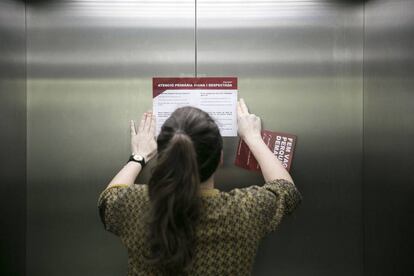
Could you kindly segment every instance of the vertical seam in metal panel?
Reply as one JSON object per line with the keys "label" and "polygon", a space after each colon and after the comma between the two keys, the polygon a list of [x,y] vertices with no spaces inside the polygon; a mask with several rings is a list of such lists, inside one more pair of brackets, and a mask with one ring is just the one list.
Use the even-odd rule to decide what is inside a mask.
{"label": "vertical seam in metal panel", "polygon": [[363,12],[362,17],[363,15],[362,38],[362,154],[361,171],[362,177],[361,194],[362,230],[362,275],[365,275],[366,267],[366,229],[365,212],[366,214],[365,205],[365,28],[365,9],[366,1],[363,1]]}
{"label": "vertical seam in metal panel", "polygon": [[23,252],[24,252],[23,256],[24,268],[23,266],[24,275],[28,275],[27,266],[27,258],[28,252],[27,239],[28,241],[27,234],[27,219],[28,221],[27,215],[28,181],[28,174],[27,176],[28,170],[28,130],[28,74],[27,55],[28,57],[27,50],[28,46],[27,31],[27,1],[24,1],[24,43],[25,43],[24,48],[24,66],[25,70],[24,74],[25,80],[25,114],[26,112],[25,120],[26,118],[25,127],[25,137],[26,135],[25,144],[25,166],[24,170],[25,174],[24,187],[24,234],[23,240],[24,247]]}
{"label": "vertical seam in metal panel", "polygon": [[195,0],[195,13],[194,30],[194,42],[195,60],[194,68],[195,72],[195,77],[197,77],[197,44],[197,0]]}

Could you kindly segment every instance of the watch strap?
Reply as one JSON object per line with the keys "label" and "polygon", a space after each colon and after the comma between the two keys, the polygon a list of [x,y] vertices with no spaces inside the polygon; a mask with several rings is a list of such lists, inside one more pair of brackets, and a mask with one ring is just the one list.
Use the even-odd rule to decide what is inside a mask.
{"label": "watch strap", "polygon": [[142,160],[137,160],[135,159],[133,154],[129,157],[128,162],[132,161],[135,162],[136,162],[140,164],[141,164],[141,168],[142,168],[146,165],[145,158],[141,156],[142,158]]}

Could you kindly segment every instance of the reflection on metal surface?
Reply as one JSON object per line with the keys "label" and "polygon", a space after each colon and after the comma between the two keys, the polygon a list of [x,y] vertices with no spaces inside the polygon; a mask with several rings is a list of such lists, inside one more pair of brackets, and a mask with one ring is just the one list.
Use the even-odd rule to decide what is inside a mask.
{"label": "reflection on metal surface", "polygon": [[[57,77],[64,78],[111,77],[124,78],[142,76],[151,77],[151,72],[157,71],[161,75],[169,74],[162,65],[167,61],[174,67],[176,72],[188,74],[186,65],[194,60],[193,32],[194,26],[194,1],[160,1],[142,2],[120,1],[60,1],[55,3],[47,6],[29,6],[29,22],[32,45],[29,57],[29,61],[32,67],[32,77]],[[266,43],[272,43],[274,50],[278,50],[279,54],[275,55],[265,49],[267,44],[257,44],[254,49],[236,49],[234,55],[227,55],[213,49],[207,54],[221,60],[225,67],[250,66],[252,74],[259,76],[272,76],[273,72],[290,76],[294,74],[307,75],[324,75],[329,70],[319,65],[324,62],[328,63],[333,57],[336,62],[347,63],[354,63],[362,60],[361,51],[354,52],[343,46],[342,40],[349,37],[348,33],[358,34],[361,30],[360,21],[352,19],[350,15],[361,13],[361,6],[349,6],[339,5],[334,1],[254,1],[241,4],[236,1],[198,1],[198,10],[202,12],[203,29],[212,31],[220,30],[220,37],[213,41],[218,47],[227,41],[244,44],[243,35],[254,36],[260,27],[260,38],[268,37]],[[344,28],[343,32],[336,32],[337,24],[343,24]],[[311,45],[302,44],[302,39],[314,41]],[[327,43],[325,37],[330,34],[335,38]],[[288,41],[282,38],[287,35],[291,38]],[[209,60],[199,60],[206,65]],[[237,28],[238,32],[233,32],[233,28]],[[220,9],[214,8],[220,5]]]}
{"label": "reflection on metal surface", "polygon": [[0,77],[2,80],[13,79],[17,78],[21,80],[25,78],[25,35],[25,20],[24,5],[17,2],[8,0],[8,1],[0,1]]}
{"label": "reflection on metal surface", "polygon": [[[352,68],[353,64],[360,64],[362,59],[361,43],[362,27],[362,11],[361,6],[346,7],[330,4],[326,1],[263,1],[259,3],[224,2],[224,4],[213,1],[199,1],[199,31],[204,33],[205,40],[200,36],[199,44],[211,44],[211,47],[199,47],[199,62],[205,69],[218,70],[221,74],[230,70],[240,75],[272,78],[276,76],[291,77],[322,77],[330,76],[338,70],[333,67],[340,63],[344,69]],[[354,77],[354,72],[345,70],[341,73],[345,77]],[[233,45],[230,56],[224,49],[229,45]],[[222,65],[217,68],[216,63]]]}
{"label": "reflection on metal surface", "polygon": [[194,72],[194,1],[153,1],[149,2],[113,1],[64,1],[44,6],[28,5],[28,24],[30,32],[28,37],[30,73],[31,78],[126,78],[149,77],[156,75],[164,76],[169,74],[193,76]]}

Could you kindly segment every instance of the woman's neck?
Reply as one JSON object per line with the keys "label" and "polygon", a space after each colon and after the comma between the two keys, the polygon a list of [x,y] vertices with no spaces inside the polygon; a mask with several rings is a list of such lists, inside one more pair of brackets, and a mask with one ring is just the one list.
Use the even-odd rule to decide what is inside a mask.
{"label": "woman's neck", "polygon": [[200,184],[200,189],[213,189],[214,187],[214,175],[212,176],[208,179],[205,181],[201,183]]}

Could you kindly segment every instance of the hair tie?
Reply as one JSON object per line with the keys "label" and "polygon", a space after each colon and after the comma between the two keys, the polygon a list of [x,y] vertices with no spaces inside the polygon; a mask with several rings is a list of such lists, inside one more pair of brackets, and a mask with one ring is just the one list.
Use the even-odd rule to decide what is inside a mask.
{"label": "hair tie", "polygon": [[175,131],[175,134],[183,134],[187,135],[188,134],[181,129],[179,129]]}

